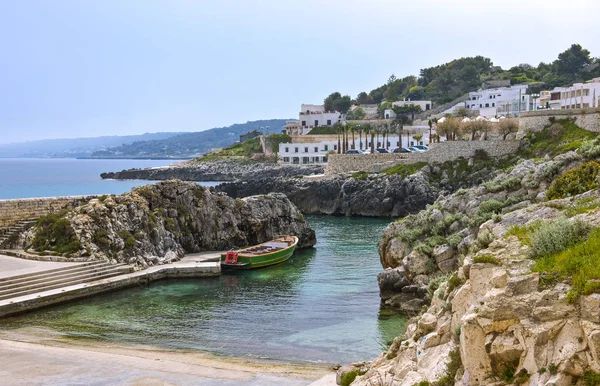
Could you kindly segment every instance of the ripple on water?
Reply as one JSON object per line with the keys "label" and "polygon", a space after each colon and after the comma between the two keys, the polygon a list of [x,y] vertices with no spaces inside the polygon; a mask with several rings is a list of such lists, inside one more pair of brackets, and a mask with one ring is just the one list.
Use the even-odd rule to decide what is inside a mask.
{"label": "ripple on water", "polygon": [[404,331],[406,321],[404,316],[380,310],[376,275],[381,269],[376,245],[388,221],[379,219],[306,216],[317,234],[318,242],[315,249],[299,251],[285,264],[258,270],[224,274],[220,278],[159,281],[148,286],[124,290],[49,308],[9,319],[3,328],[27,325],[45,327],[72,334],[114,341],[155,345],[169,348],[196,349],[226,355],[286,360],[335,363],[367,360],[379,354],[393,337]]}

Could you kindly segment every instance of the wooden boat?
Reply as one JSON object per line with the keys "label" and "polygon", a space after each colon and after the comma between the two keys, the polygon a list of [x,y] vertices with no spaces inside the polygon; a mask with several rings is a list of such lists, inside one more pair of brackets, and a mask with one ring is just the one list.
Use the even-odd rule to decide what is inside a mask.
{"label": "wooden boat", "polygon": [[282,236],[273,240],[254,246],[235,251],[229,251],[221,255],[221,267],[225,269],[251,269],[264,267],[285,262],[294,252],[299,238],[295,236]]}

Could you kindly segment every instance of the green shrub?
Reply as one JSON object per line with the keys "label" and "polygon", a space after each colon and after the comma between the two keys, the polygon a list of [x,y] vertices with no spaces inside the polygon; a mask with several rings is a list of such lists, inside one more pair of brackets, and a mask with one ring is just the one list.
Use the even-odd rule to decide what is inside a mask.
{"label": "green shrub", "polygon": [[450,275],[442,275],[431,279],[428,285],[427,290],[430,298],[432,297],[434,292],[438,289],[441,284],[447,281],[450,277]]}
{"label": "green shrub", "polygon": [[600,384],[600,374],[597,373],[589,370],[584,373],[583,378],[583,385],[588,386],[599,386]]}
{"label": "green shrub", "polygon": [[404,177],[406,177],[416,173],[422,169],[423,167],[429,164],[426,162],[419,162],[411,164],[400,164],[388,169],[384,170],[383,173],[390,175],[398,175]]}
{"label": "green shrub", "polygon": [[52,214],[44,216],[38,219],[36,226],[36,231],[32,243],[32,247],[37,251],[44,251],[48,250],[53,251],[59,254],[69,255],[81,250],[81,245],[71,225],[69,220],[64,217],[66,213],[62,212],[57,214]]}
{"label": "green shrub", "polygon": [[541,223],[538,228],[529,234],[530,244],[532,248],[532,256],[536,258],[547,256],[560,252],[580,241],[586,232],[586,228],[581,222],[572,222],[562,217],[550,222]]}
{"label": "green shrub", "polygon": [[488,214],[492,215],[495,214],[499,214],[504,206],[505,205],[501,202],[497,200],[493,199],[489,200],[488,200],[481,203],[478,210],[478,214],[481,216]]}
{"label": "green shrub", "polygon": [[109,251],[110,247],[110,239],[109,239],[107,230],[104,228],[98,228],[94,234],[92,238],[92,240],[101,250],[105,252]]}
{"label": "green shrub", "polygon": [[455,289],[463,285],[464,283],[458,276],[455,272],[448,280],[448,293],[452,292]]}
{"label": "green shrub", "polygon": [[572,169],[565,172],[560,176],[554,180],[547,192],[547,198],[551,200],[554,199],[559,199],[580,194],[598,187],[598,180],[597,178],[600,171],[600,164],[594,161],[590,161],[580,166]]}
{"label": "green shrub", "polygon": [[503,237],[516,236],[523,245],[529,245],[531,244],[529,235],[533,233],[537,229],[540,227],[541,223],[539,220],[529,225],[514,225],[509,228]]}
{"label": "green shrub", "polygon": [[568,296],[568,300],[572,302],[576,300],[581,294],[586,295],[600,292],[600,228],[596,228],[590,232],[586,240],[579,235],[579,243],[569,246],[561,252],[556,253],[539,258],[533,267],[533,271],[542,273],[549,276],[555,280],[562,279],[571,283],[571,290]]}
{"label": "green shrub", "polygon": [[368,179],[369,173],[364,171],[362,171],[354,173],[350,176],[356,180],[363,181]]}
{"label": "green shrub", "polygon": [[586,142],[581,146],[580,151],[583,155],[590,159],[597,159],[600,155],[600,141],[598,138],[594,140]]}
{"label": "green shrub", "polygon": [[364,375],[365,371],[355,370],[347,373],[342,377],[341,381],[341,385],[344,386],[348,386],[359,376]]}

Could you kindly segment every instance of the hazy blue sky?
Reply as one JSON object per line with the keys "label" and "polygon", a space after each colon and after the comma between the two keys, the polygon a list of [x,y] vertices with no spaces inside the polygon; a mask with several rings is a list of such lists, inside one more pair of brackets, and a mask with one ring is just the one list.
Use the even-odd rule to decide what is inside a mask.
{"label": "hazy blue sky", "polygon": [[576,42],[600,57],[599,0],[573,0],[568,2],[552,0],[453,1],[445,0],[321,0],[163,0],[0,0],[0,143],[45,138],[128,134],[162,131],[191,131],[259,119],[296,117],[300,103],[320,103],[330,92],[338,90],[353,96],[381,85],[392,72],[399,76],[417,74],[420,68],[436,65],[463,56],[484,55],[505,68],[516,64],[555,60],[557,54]]}

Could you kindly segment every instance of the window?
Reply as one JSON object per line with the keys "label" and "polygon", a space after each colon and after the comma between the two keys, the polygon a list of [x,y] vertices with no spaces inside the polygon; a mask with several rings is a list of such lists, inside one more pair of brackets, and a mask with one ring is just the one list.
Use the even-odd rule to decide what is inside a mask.
{"label": "window", "polygon": [[293,150],[296,150],[293,152],[298,153],[299,152],[299,148],[297,147]]}
{"label": "window", "polygon": [[473,104],[472,103],[471,108],[474,108],[476,106]]}
{"label": "window", "polygon": [[494,97],[491,95],[490,94],[489,99],[492,99]]}
{"label": "window", "polygon": [[285,152],[288,153],[289,152],[289,148],[287,147],[285,147]]}
{"label": "window", "polygon": [[385,119],[390,119],[390,118],[389,114],[386,114]]}
{"label": "window", "polygon": [[485,106],[487,109],[489,107],[489,103],[486,103]]}
{"label": "window", "polygon": [[333,150],[337,150],[337,145],[333,145]]}
{"label": "window", "polygon": [[332,122],[331,120],[327,120],[327,125],[330,126],[331,126]]}
{"label": "window", "polygon": [[299,164],[299,158],[297,157],[293,157],[292,159],[292,163],[295,164]]}
{"label": "window", "polygon": [[430,104],[426,104],[426,108],[425,108],[427,112],[428,109],[429,111],[431,107]]}
{"label": "window", "polygon": [[306,121],[302,121],[301,125],[304,127],[305,125],[306,127]]}
{"label": "window", "polygon": [[492,103],[492,107],[495,107],[495,103]]}
{"label": "window", "polygon": [[305,153],[308,153],[309,152],[309,148],[307,147],[305,147],[304,150]]}
{"label": "window", "polygon": [[481,109],[483,107],[481,103],[480,106]]}
{"label": "window", "polygon": [[283,158],[284,162],[285,163],[289,163],[290,162],[290,158],[289,157],[285,157]]}
{"label": "window", "polygon": [[314,152],[318,152],[318,150],[319,152],[318,147],[314,147]]}
{"label": "window", "polygon": [[324,145],[324,151],[328,151],[329,150],[329,146],[328,145]]}
{"label": "window", "polygon": [[308,164],[309,162],[309,157],[302,157],[302,163],[304,164]]}
{"label": "window", "polygon": [[398,140],[396,143],[397,148],[398,147],[400,147],[400,143]]}
{"label": "window", "polygon": [[317,119],[316,121],[315,119],[314,124],[315,127],[319,125],[319,121]]}

